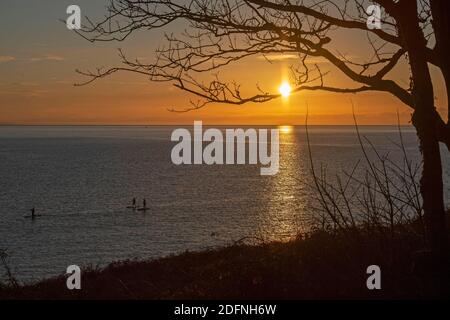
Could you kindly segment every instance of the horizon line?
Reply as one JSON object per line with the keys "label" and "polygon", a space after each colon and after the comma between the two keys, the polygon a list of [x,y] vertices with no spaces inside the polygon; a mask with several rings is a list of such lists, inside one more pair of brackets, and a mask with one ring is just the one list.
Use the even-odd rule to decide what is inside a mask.
{"label": "horizon line", "polygon": [[[4,124],[0,123],[0,127],[156,127],[185,126],[191,126],[192,124],[181,123],[177,124]],[[202,124],[205,126],[217,126],[221,127],[226,126],[306,126],[306,124],[244,124],[238,123],[234,124],[230,123],[231,124]],[[308,124],[308,126],[355,126],[354,122],[353,124]],[[399,126],[399,124],[389,123],[390,124],[356,124],[359,126]],[[413,127],[413,124],[400,124],[400,126],[404,127],[409,126]]]}

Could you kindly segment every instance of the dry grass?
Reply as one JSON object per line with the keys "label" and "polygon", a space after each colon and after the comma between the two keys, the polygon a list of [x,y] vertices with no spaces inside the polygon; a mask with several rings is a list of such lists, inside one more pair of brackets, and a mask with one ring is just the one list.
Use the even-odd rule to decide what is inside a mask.
{"label": "dry grass", "polygon": [[[381,238],[366,237],[357,242],[349,240],[347,236],[317,231],[306,239],[300,239],[286,243],[269,243],[256,246],[244,245],[236,245],[220,249],[202,252],[187,252],[183,254],[149,261],[127,261],[114,263],[101,270],[85,269],[82,275],[82,290],[70,291],[66,289],[64,276],[57,278],[43,281],[34,285],[0,290],[0,298],[5,299],[328,299],[332,298],[345,299],[349,298],[366,299],[389,298],[425,298],[448,297],[448,279],[436,279],[434,273],[421,269],[414,273],[414,253],[421,249],[422,241],[412,233],[402,234],[387,243]],[[366,288],[366,268],[372,264],[380,265],[382,272],[382,290],[371,291]],[[450,272],[448,263],[445,268]]]}

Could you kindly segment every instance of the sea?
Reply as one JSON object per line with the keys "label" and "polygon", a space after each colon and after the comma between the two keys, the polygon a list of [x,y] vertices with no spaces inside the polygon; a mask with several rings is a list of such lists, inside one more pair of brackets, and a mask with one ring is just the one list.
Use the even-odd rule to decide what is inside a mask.
{"label": "sea", "polygon": [[[31,283],[39,280],[64,274],[69,265],[103,267],[114,261],[133,259],[152,259],[181,253],[227,246],[243,239],[261,239],[265,241],[286,241],[311,229],[316,219],[317,198],[311,172],[312,162],[316,170],[325,170],[330,177],[348,174],[355,166],[364,167],[365,159],[359,138],[367,149],[368,157],[376,161],[378,156],[387,156],[394,163],[402,163],[404,155],[399,143],[403,140],[403,147],[410,161],[419,165],[421,160],[414,128],[407,126],[359,126],[359,137],[354,126],[280,126],[280,168],[276,175],[261,175],[259,164],[209,165],[174,165],[171,159],[171,151],[177,143],[170,140],[174,129],[184,127],[192,131],[190,125],[181,126],[0,126],[0,249],[8,253],[7,263],[13,275],[22,283]],[[450,206],[450,157],[448,151],[442,147],[446,204]],[[128,208],[134,197],[140,207],[145,198],[149,211],[139,211]],[[246,127],[231,125],[216,127],[221,130]],[[31,208],[35,208],[37,219],[29,218]],[[0,278],[5,273],[0,264]],[[363,178],[364,169],[356,172]]]}

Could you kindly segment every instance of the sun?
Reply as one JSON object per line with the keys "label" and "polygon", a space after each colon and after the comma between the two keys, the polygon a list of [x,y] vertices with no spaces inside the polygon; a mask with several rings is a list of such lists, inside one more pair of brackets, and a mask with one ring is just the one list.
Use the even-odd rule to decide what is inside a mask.
{"label": "sun", "polygon": [[292,126],[288,125],[283,125],[278,127],[281,133],[286,134],[290,134],[292,132],[293,128]]}
{"label": "sun", "polygon": [[290,84],[288,82],[284,82],[280,85],[279,90],[279,94],[280,92],[281,96],[285,98],[290,96],[292,90]]}

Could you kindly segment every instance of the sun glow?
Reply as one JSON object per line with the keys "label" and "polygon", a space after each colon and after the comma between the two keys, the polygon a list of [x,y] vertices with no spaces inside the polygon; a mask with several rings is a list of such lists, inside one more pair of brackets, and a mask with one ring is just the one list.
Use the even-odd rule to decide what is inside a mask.
{"label": "sun glow", "polygon": [[280,93],[282,97],[286,98],[290,96],[292,90],[290,84],[288,82],[284,82],[280,85],[279,89],[279,93]]}
{"label": "sun glow", "polygon": [[293,126],[284,125],[283,126],[279,126],[279,129],[281,133],[286,134],[287,134],[291,133],[293,128],[291,127]]}

